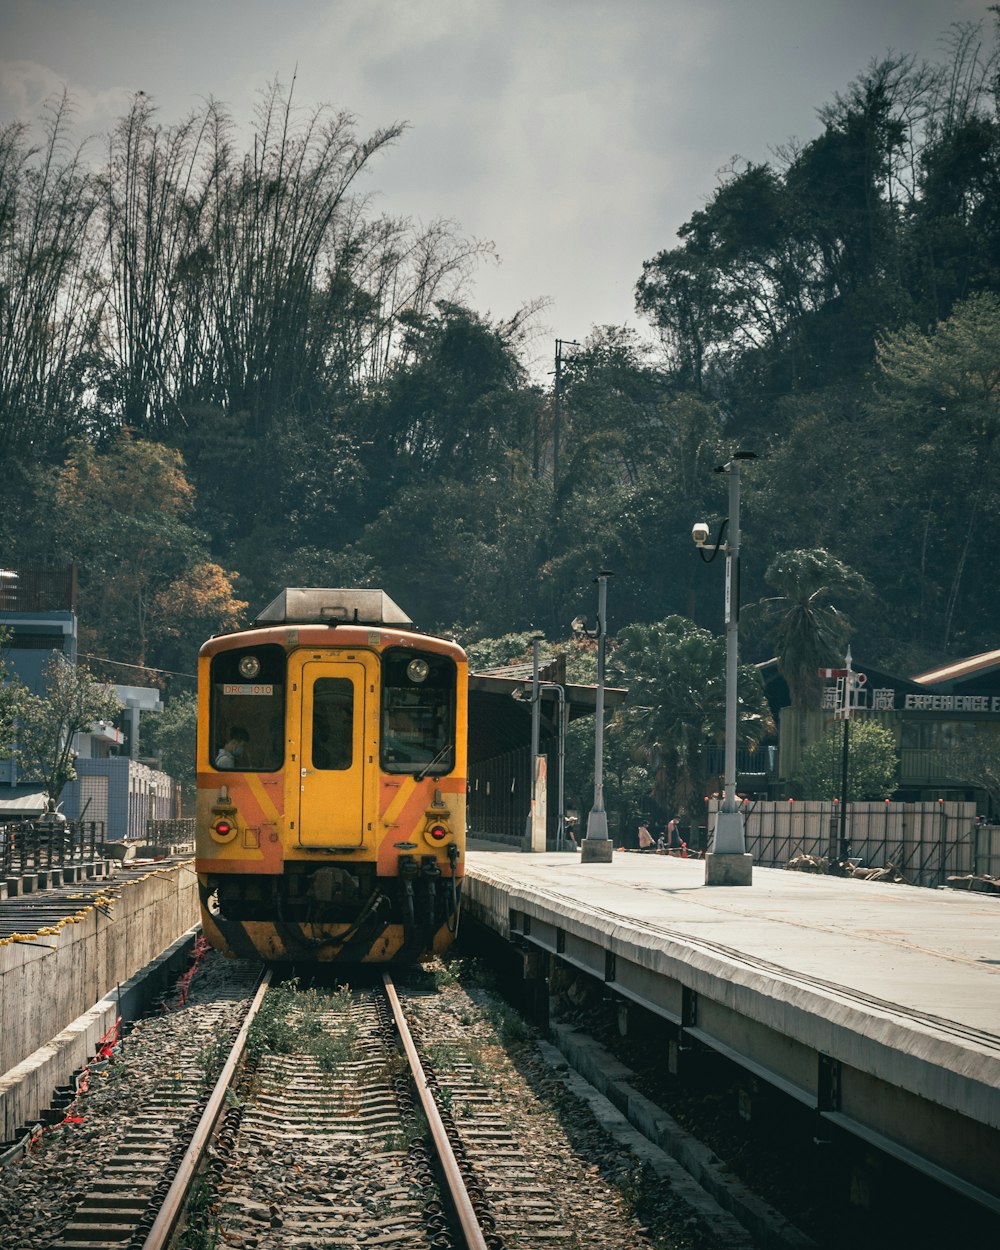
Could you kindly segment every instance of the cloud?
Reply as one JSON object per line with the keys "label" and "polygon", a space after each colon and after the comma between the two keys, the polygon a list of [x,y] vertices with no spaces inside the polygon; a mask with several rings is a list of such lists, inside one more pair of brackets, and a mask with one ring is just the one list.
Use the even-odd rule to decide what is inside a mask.
{"label": "cloud", "polygon": [[95,92],[87,90],[77,82],[67,82],[48,66],[33,60],[0,60],[0,118],[15,118],[29,125],[37,122],[67,92],[73,122],[85,131],[95,128],[103,129],[127,107],[130,94],[125,87],[112,87]]}

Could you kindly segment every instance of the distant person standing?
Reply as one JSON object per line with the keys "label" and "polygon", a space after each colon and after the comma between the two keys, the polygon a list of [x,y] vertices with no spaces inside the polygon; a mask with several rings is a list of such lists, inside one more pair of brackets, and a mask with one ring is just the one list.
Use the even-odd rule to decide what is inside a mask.
{"label": "distant person standing", "polygon": [[641,853],[655,848],[655,842],[645,821],[639,825],[638,833],[639,849]]}
{"label": "distant person standing", "polygon": [[680,845],[680,839],[678,831],[678,821],[676,817],[668,822],[666,829],[667,850],[677,849]]}

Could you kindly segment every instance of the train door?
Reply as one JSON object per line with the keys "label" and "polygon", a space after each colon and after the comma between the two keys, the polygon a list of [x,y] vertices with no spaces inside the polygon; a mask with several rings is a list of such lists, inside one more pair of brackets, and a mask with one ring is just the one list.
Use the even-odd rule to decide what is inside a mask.
{"label": "train door", "polygon": [[371,754],[365,740],[368,713],[374,705],[376,665],[372,657],[362,654],[342,659],[306,659],[301,670],[298,842],[302,847],[339,847],[362,845],[367,821],[372,819],[366,785],[366,762]]}

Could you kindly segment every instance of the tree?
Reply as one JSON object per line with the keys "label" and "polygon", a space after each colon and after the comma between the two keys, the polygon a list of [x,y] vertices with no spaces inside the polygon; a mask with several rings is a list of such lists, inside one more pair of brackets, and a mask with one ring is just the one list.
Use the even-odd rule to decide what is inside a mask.
{"label": "tree", "polygon": [[892,438],[891,457],[910,450],[907,488],[913,503],[904,510],[911,528],[916,515],[921,539],[921,581],[937,581],[941,593],[925,592],[925,611],[929,612],[937,598],[938,645],[945,654],[951,649],[962,607],[974,605],[981,587],[966,589],[966,569],[981,543],[982,528],[998,520],[997,489],[1000,478],[996,453],[1000,431],[1000,297],[991,293],[969,297],[929,335],[913,327],[884,337],[877,356],[882,382],[876,402],[887,419]]}
{"label": "tree", "polygon": [[864,578],[824,549],[790,551],[777,556],[768,567],[764,579],[781,593],[755,605],[763,619],[774,626],[774,642],[779,670],[788,684],[792,708],[797,711],[817,710],[819,706],[822,682],[818,674],[819,667],[842,661],[850,628],[849,623],[831,601],[834,594],[856,595],[868,591]]}
{"label": "tree", "polygon": [[150,615],[150,634],[157,646],[157,654],[161,665],[191,665],[199,647],[210,635],[239,629],[248,602],[236,598],[233,586],[234,576],[212,561],[202,561],[187,569],[169,585],[155,594]]}
{"label": "tree", "polygon": [[66,94],[50,103],[43,127],[44,143],[32,146],[26,125],[18,123],[0,129],[0,447],[5,465],[14,457],[27,461],[58,448],[68,434],[80,429],[80,370],[97,337],[103,297],[95,273],[101,247],[91,227],[97,198],[79,151],[66,156],[69,104]]}
{"label": "tree", "polygon": [[180,784],[186,806],[193,800],[196,787],[196,756],[197,696],[192,692],[183,692],[171,696],[165,703],[162,711],[155,716],[147,716],[142,721],[142,749],[145,754],[159,757],[164,771]]}
{"label": "tree", "polygon": [[[848,778],[847,799],[852,800],[880,800],[890,797],[896,788],[899,759],[893,732],[875,721],[857,719],[850,722],[848,745]],[[823,737],[810,745],[803,754],[801,765],[792,783],[796,796],[805,799],[830,801],[842,797],[843,724],[831,725]]]}
{"label": "tree", "polygon": [[23,684],[12,674],[8,673],[5,661],[6,653],[12,634],[10,629],[0,626],[0,759],[7,759],[10,755],[16,739],[16,721],[20,711],[25,691]]}
{"label": "tree", "polygon": [[18,726],[18,758],[27,780],[41,784],[50,798],[56,802],[66,783],[75,779],[73,740],[76,733],[88,731],[94,722],[114,720],[123,707],[112,686],[96,680],[86,667],[75,664],[57,651],[45,667],[46,695],[42,697],[26,692],[21,703]]}
{"label": "tree", "polygon": [[[726,696],[725,640],[681,617],[675,615],[657,623],[631,625],[619,631],[613,666],[629,691],[628,701],[609,729],[608,740],[627,739],[634,757],[648,769],[649,793],[658,803],[690,817],[701,811],[700,804],[709,777],[708,746],[724,744]],[[742,742],[757,744],[773,727],[759,675],[754,668],[742,667],[738,679],[738,732]]]}
{"label": "tree", "polygon": [[64,558],[80,565],[80,615],[87,623],[87,650],[99,649],[116,660],[142,665],[148,663],[150,640],[165,631],[164,614],[172,612],[166,593],[176,596],[183,585],[189,602],[201,617],[213,615],[218,622],[230,621],[245,605],[233,600],[230,584],[222,585],[203,556],[205,538],[190,522],[195,498],[179,453],[159,443],[134,438],[124,430],[101,451],[85,441],[75,443],[65,464],[52,474],[54,544]]}
{"label": "tree", "polygon": [[1000,735],[990,730],[980,727],[966,740],[948,751],[946,769],[956,781],[984,789],[989,794],[995,810],[1000,808]]}

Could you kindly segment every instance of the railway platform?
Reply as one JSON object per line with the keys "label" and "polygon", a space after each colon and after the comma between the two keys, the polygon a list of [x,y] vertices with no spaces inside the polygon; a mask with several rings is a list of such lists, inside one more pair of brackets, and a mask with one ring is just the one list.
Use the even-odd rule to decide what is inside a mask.
{"label": "railway platform", "polygon": [[704,861],[616,851],[611,864],[583,863],[575,853],[524,854],[473,840],[468,853],[465,914],[531,953],[545,977],[556,959],[604,983],[608,991],[651,1011],[664,1022],[664,1063],[674,1064],[685,1044],[709,1046],[856,1138],[909,1164],[977,1203],[1000,1214],[1000,897],[755,868],[751,887],[706,886]]}

